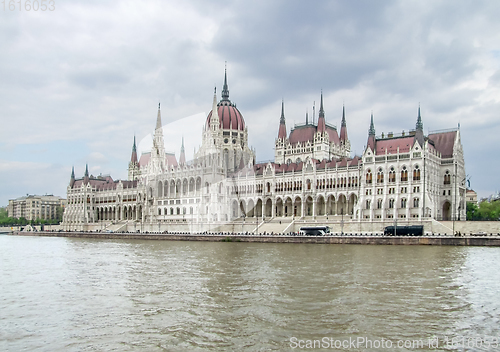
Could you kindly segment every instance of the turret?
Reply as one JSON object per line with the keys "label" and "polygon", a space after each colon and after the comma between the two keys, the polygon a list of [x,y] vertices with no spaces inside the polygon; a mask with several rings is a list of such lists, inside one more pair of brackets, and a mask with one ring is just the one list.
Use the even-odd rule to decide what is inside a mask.
{"label": "turret", "polygon": [[284,102],[282,99],[282,105],[280,121],[278,138],[283,140],[283,141],[287,138],[286,127],[284,112]]}

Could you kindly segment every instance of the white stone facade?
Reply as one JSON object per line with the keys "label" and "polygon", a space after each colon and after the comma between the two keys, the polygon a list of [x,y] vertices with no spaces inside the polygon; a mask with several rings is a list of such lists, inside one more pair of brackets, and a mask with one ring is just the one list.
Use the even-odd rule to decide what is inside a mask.
{"label": "white stone facade", "polygon": [[170,224],[186,224],[190,231],[202,231],[218,224],[237,221],[253,221],[257,224],[264,219],[281,218],[285,221],[304,218],[344,219],[348,221],[436,220],[465,220],[465,168],[459,128],[424,135],[419,111],[416,130],[402,136],[376,137],[372,119],[367,147],[361,156],[350,157],[350,144],[344,111],[339,135],[336,127],[325,123],[322,98],[318,122],[295,126],[287,137],[283,107],[276,146],[275,161],[259,164],[255,162],[255,153],[248,145],[248,129],[241,114],[231,102],[226,77],[221,100],[217,103],[216,94],[202,136],[202,145],[191,162],[186,162],[182,151],[179,161],[165,153],[159,108],[152,150],[138,162],[134,143],[128,181],[115,181],[108,177],[95,178],[87,174],[77,181],[73,174],[68,189],[68,202],[64,216],[63,228],[71,230],[85,229],[88,224],[104,229],[132,223],[139,231],[146,223],[149,229],[163,229]]}

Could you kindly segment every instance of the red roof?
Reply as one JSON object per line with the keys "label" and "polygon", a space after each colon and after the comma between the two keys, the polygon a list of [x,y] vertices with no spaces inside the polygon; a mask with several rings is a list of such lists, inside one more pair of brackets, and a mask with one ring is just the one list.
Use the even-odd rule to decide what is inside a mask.
{"label": "red roof", "polygon": [[[317,132],[317,126],[313,125],[304,125],[300,126],[296,126],[290,133],[289,140],[290,144],[294,145],[298,143],[298,142],[305,143],[308,141],[313,142],[315,133]],[[333,142],[338,145],[340,141],[337,130],[326,124],[326,131],[328,134],[330,142],[334,141]]]}
{"label": "red roof", "polygon": [[174,153],[166,153],[166,161],[169,166],[177,166],[178,164]]}
{"label": "red roof", "polygon": [[140,158],[139,160],[139,164],[141,167],[145,166],[150,163],[149,162],[151,157],[151,153],[149,152],[147,153],[143,153]]}
{"label": "red roof", "polygon": [[[225,101],[221,101],[218,105],[218,113],[220,121],[220,128],[224,129],[228,129],[239,130],[243,131],[245,127],[245,123],[243,117],[237,108],[230,102]],[[213,115],[211,110],[207,117],[206,124],[206,128],[208,129],[210,125],[211,116]]]}
{"label": "red roof", "polygon": [[405,137],[398,137],[394,138],[382,139],[376,141],[376,148],[375,155],[381,155],[385,154],[386,148],[388,154],[396,154],[399,146],[399,153],[409,152],[414,142],[414,136],[409,136]]}
{"label": "red roof", "polygon": [[440,133],[429,134],[428,138],[433,141],[436,149],[441,153],[442,157],[451,157],[453,154],[453,147],[455,142],[457,131],[453,131]]}

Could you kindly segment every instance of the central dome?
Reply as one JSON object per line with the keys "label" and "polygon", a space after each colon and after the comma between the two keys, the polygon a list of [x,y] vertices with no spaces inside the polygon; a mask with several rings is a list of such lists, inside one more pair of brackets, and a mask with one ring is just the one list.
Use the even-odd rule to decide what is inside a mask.
{"label": "central dome", "polygon": [[[220,123],[219,125],[221,129],[230,129],[244,131],[245,123],[242,115],[238,109],[229,101],[221,100],[217,105],[217,107]],[[211,110],[207,117],[206,124],[206,128],[208,129],[210,125],[210,121],[212,116],[212,112]]]}
{"label": "central dome", "polygon": [[[240,112],[236,107],[229,99],[229,92],[227,82],[227,71],[225,71],[225,75],[221,101],[217,105],[217,109],[220,121],[219,125],[221,129],[228,129],[244,131],[245,127],[245,123],[243,117]],[[206,124],[206,128],[209,129],[212,112],[211,110],[207,117]]]}

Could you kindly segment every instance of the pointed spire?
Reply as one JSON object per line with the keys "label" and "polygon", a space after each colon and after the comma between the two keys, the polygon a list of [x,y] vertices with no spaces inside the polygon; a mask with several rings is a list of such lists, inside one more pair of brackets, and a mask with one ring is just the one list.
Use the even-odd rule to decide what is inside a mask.
{"label": "pointed spire", "polygon": [[282,100],[281,114],[280,121],[278,138],[281,139],[285,140],[286,138],[286,123],[284,113],[284,100]]}
{"label": "pointed spire", "polygon": [[[322,90],[321,91],[321,99],[320,103],[319,118],[324,117],[323,101],[323,97]],[[319,119],[318,120],[319,122]]]}
{"label": "pointed spire", "polygon": [[161,116],[160,108],[160,104],[159,102],[158,110],[156,126],[156,129],[158,129],[162,127]]}
{"label": "pointed spire", "polygon": [[131,163],[138,163],[137,153],[136,142],[136,138],[134,134],[134,139],[132,151],[131,158]]}
{"label": "pointed spire", "polygon": [[375,131],[373,119],[373,113],[372,111],[371,117],[371,121],[370,125],[369,132],[367,147],[370,147],[375,154],[376,137],[375,139]]}
{"label": "pointed spire", "polygon": [[416,126],[416,130],[422,130],[423,132],[423,125],[421,117],[420,108],[420,103],[418,109],[418,114]]}
{"label": "pointed spire", "polygon": [[318,121],[317,131],[322,133],[326,131],[326,129],[323,105],[323,95],[321,90],[321,97],[319,114]]}
{"label": "pointed spire", "polygon": [[342,142],[346,142],[348,140],[346,123],[345,114],[345,105],[343,105],[343,109],[342,118],[340,135],[340,139]]}
{"label": "pointed spire", "polygon": [[184,137],[182,137],[181,152],[180,151],[179,164],[181,165],[185,165],[186,161],[185,154],[184,141]]}
{"label": "pointed spire", "polygon": [[345,106],[343,103],[343,108],[342,119],[341,126],[346,126],[345,113]]}
{"label": "pointed spire", "polygon": [[280,123],[284,123],[283,124],[285,123],[284,108],[284,101],[282,98],[282,107],[281,112]]}
{"label": "pointed spire", "polygon": [[[224,83],[223,85],[222,96],[222,100],[225,101],[229,101],[229,91],[227,81],[227,67],[225,67]],[[227,61],[226,64],[227,66]]]}
{"label": "pointed spire", "polygon": [[308,125],[308,113],[306,110],[306,125]]}
{"label": "pointed spire", "polygon": [[70,187],[74,187],[73,186],[75,182],[75,178],[74,167],[73,165],[72,170],[70,181]]}
{"label": "pointed spire", "polygon": [[371,121],[369,131],[369,136],[375,136],[375,131],[373,117],[373,112],[371,115]]}
{"label": "pointed spire", "polygon": [[417,121],[416,126],[415,137],[415,141],[418,141],[421,147],[425,146],[424,145],[424,142],[423,125],[420,112],[420,104],[419,104]]}
{"label": "pointed spire", "polygon": [[[217,96],[216,91],[216,87],[214,87],[214,93],[212,109],[210,120],[210,125],[212,125],[218,128],[220,123],[220,119],[218,113]],[[207,128],[211,128],[211,126],[207,125]]]}
{"label": "pointed spire", "polygon": [[89,177],[88,164],[86,164],[86,168],[85,172],[84,177]]}

